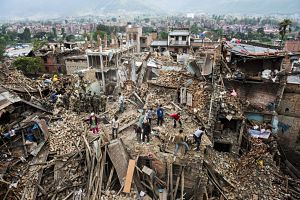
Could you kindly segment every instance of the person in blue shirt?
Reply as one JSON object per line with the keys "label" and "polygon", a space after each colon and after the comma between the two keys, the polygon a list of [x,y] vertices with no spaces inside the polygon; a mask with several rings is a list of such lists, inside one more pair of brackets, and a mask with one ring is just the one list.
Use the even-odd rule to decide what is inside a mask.
{"label": "person in blue shirt", "polygon": [[164,111],[161,104],[160,106],[159,104],[159,106],[156,111],[157,113],[157,124],[158,126],[162,126],[164,119]]}

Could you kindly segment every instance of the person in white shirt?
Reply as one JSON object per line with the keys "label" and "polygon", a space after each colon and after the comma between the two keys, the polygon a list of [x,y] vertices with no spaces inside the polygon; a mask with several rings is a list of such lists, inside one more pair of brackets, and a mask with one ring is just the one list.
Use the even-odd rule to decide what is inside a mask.
{"label": "person in white shirt", "polygon": [[153,115],[153,108],[149,108],[151,109],[148,109],[146,114],[146,118],[150,125],[151,127],[151,123]]}
{"label": "person in white shirt", "polygon": [[118,136],[119,122],[118,118],[119,117],[115,116],[112,121],[111,123],[112,125],[112,139],[119,137]]}
{"label": "person in white shirt", "polygon": [[194,150],[198,151],[200,150],[201,138],[204,132],[205,132],[205,128],[203,127],[200,128],[200,126],[195,132],[193,135],[194,139],[196,143],[196,149]]}
{"label": "person in white shirt", "polygon": [[122,94],[120,93],[119,92],[119,97],[118,101],[119,107],[119,112],[123,113],[124,111],[124,98]]}

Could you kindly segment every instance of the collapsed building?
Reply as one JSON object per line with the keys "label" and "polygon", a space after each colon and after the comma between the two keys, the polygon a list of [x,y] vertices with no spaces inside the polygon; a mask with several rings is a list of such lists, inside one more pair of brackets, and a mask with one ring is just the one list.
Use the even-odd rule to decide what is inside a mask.
{"label": "collapsed building", "polygon": [[[72,94],[92,87],[81,87],[80,83],[91,84],[97,82],[99,86],[94,89],[108,96],[105,110],[96,115],[100,122],[100,134],[91,133],[88,121],[90,110],[77,113],[72,110],[74,99],[70,98],[70,108],[62,104],[53,103],[53,109],[44,109],[40,99],[49,99],[50,92],[44,92],[61,87],[58,82],[46,87],[43,78],[34,81],[26,78],[19,72],[17,79],[12,69],[7,67],[1,75],[1,126],[4,139],[1,143],[1,161],[0,197],[4,199],[163,199],[299,199],[300,194],[297,170],[283,162],[276,140],[279,121],[276,111],[282,102],[283,91],[286,87],[286,77],[283,70],[288,69],[284,51],[274,50],[242,44],[219,43],[216,48],[202,46],[194,52],[185,51],[189,56],[184,58],[184,63],[174,56],[157,52],[145,53],[137,53],[136,45],[126,48],[107,48],[86,52],[88,66],[93,66],[85,76],[72,75],[70,83],[62,86]],[[163,106],[165,114],[163,126],[157,126],[155,121],[152,122],[150,144],[146,145],[138,142],[133,127],[143,121],[146,110],[151,108],[155,110],[159,105]],[[175,144],[174,138],[180,128],[173,128],[172,119],[168,116],[174,113],[181,113],[183,135],[191,149],[185,154],[182,146],[178,155],[174,155]],[[193,133],[200,127],[205,127],[206,133],[202,136],[200,152],[193,150]],[[111,139],[111,120],[116,114],[119,118],[120,126],[118,132],[119,138]],[[125,111],[120,114],[116,95],[119,91],[125,96]],[[174,44],[186,46],[189,39],[174,33]],[[283,167],[295,175],[290,177],[279,170]],[[176,37],[181,37],[180,41],[187,41],[178,43]],[[131,35],[129,40],[138,39]],[[17,87],[11,87],[13,82]],[[18,79],[25,80],[18,83]]]}

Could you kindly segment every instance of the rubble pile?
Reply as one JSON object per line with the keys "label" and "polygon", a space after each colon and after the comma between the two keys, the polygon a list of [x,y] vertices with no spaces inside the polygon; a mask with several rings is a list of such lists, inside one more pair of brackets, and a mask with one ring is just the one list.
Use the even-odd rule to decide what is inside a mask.
{"label": "rubble pile", "polygon": [[239,100],[239,98],[232,96],[225,91],[221,94],[220,100],[221,98],[221,108],[220,112],[223,114],[230,115],[237,117],[242,117],[243,115],[242,106]]}
{"label": "rubble pile", "polygon": [[155,82],[156,84],[167,87],[174,88],[180,88],[180,87],[186,80],[188,76],[189,76],[187,72],[183,72],[169,71],[160,71],[160,72],[159,76]]}
{"label": "rubble pile", "polygon": [[[18,89],[22,88],[29,91],[33,91],[37,90],[38,86],[39,86],[37,82],[30,79],[25,76],[24,75],[21,71],[17,70],[9,70],[7,74],[4,74],[7,76],[2,80],[2,86],[3,86],[9,89]],[[6,72],[1,72],[4,73]]]}
{"label": "rubble pile", "polygon": [[63,120],[56,121],[50,124],[49,129],[50,133],[49,143],[51,152],[55,152],[59,155],[67,154],[76,151],[82,147],[83,142],[81,138],[82,135],[87,133],[88,132],[88,128],[87,123],[84,123],[82,118],[74,113],[69,111],[67,111],[62,114],[61,119]]}
{"label": "rubble pile", "polygon": [[214,169],[217,173],[221,175],[226,182],[229,183],[227,187],[224,188],[228,199],[252,199],[257,197],[259,199],[284,199],[286,192],[286,185],[279,180],[274,174],[280,174],[280,171],[273,160],[272,156],[268,150],[268,146],[264,144],[261,140],[257,139],[251,139],[252,147],[250,151],[239,158],[231,154],[227,153],[223,153],[214,151],[210,160],[213,164]]}

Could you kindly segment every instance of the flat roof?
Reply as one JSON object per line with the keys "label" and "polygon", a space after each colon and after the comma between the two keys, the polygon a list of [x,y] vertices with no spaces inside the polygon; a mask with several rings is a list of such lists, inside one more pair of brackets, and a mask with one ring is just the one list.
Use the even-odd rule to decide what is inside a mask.
{"label": "flat roof", "polygon": [[190,35],[189,31],[181,30],[177,30],[179,31],[173,31],[168,34],[171,36],[189,36]]}

